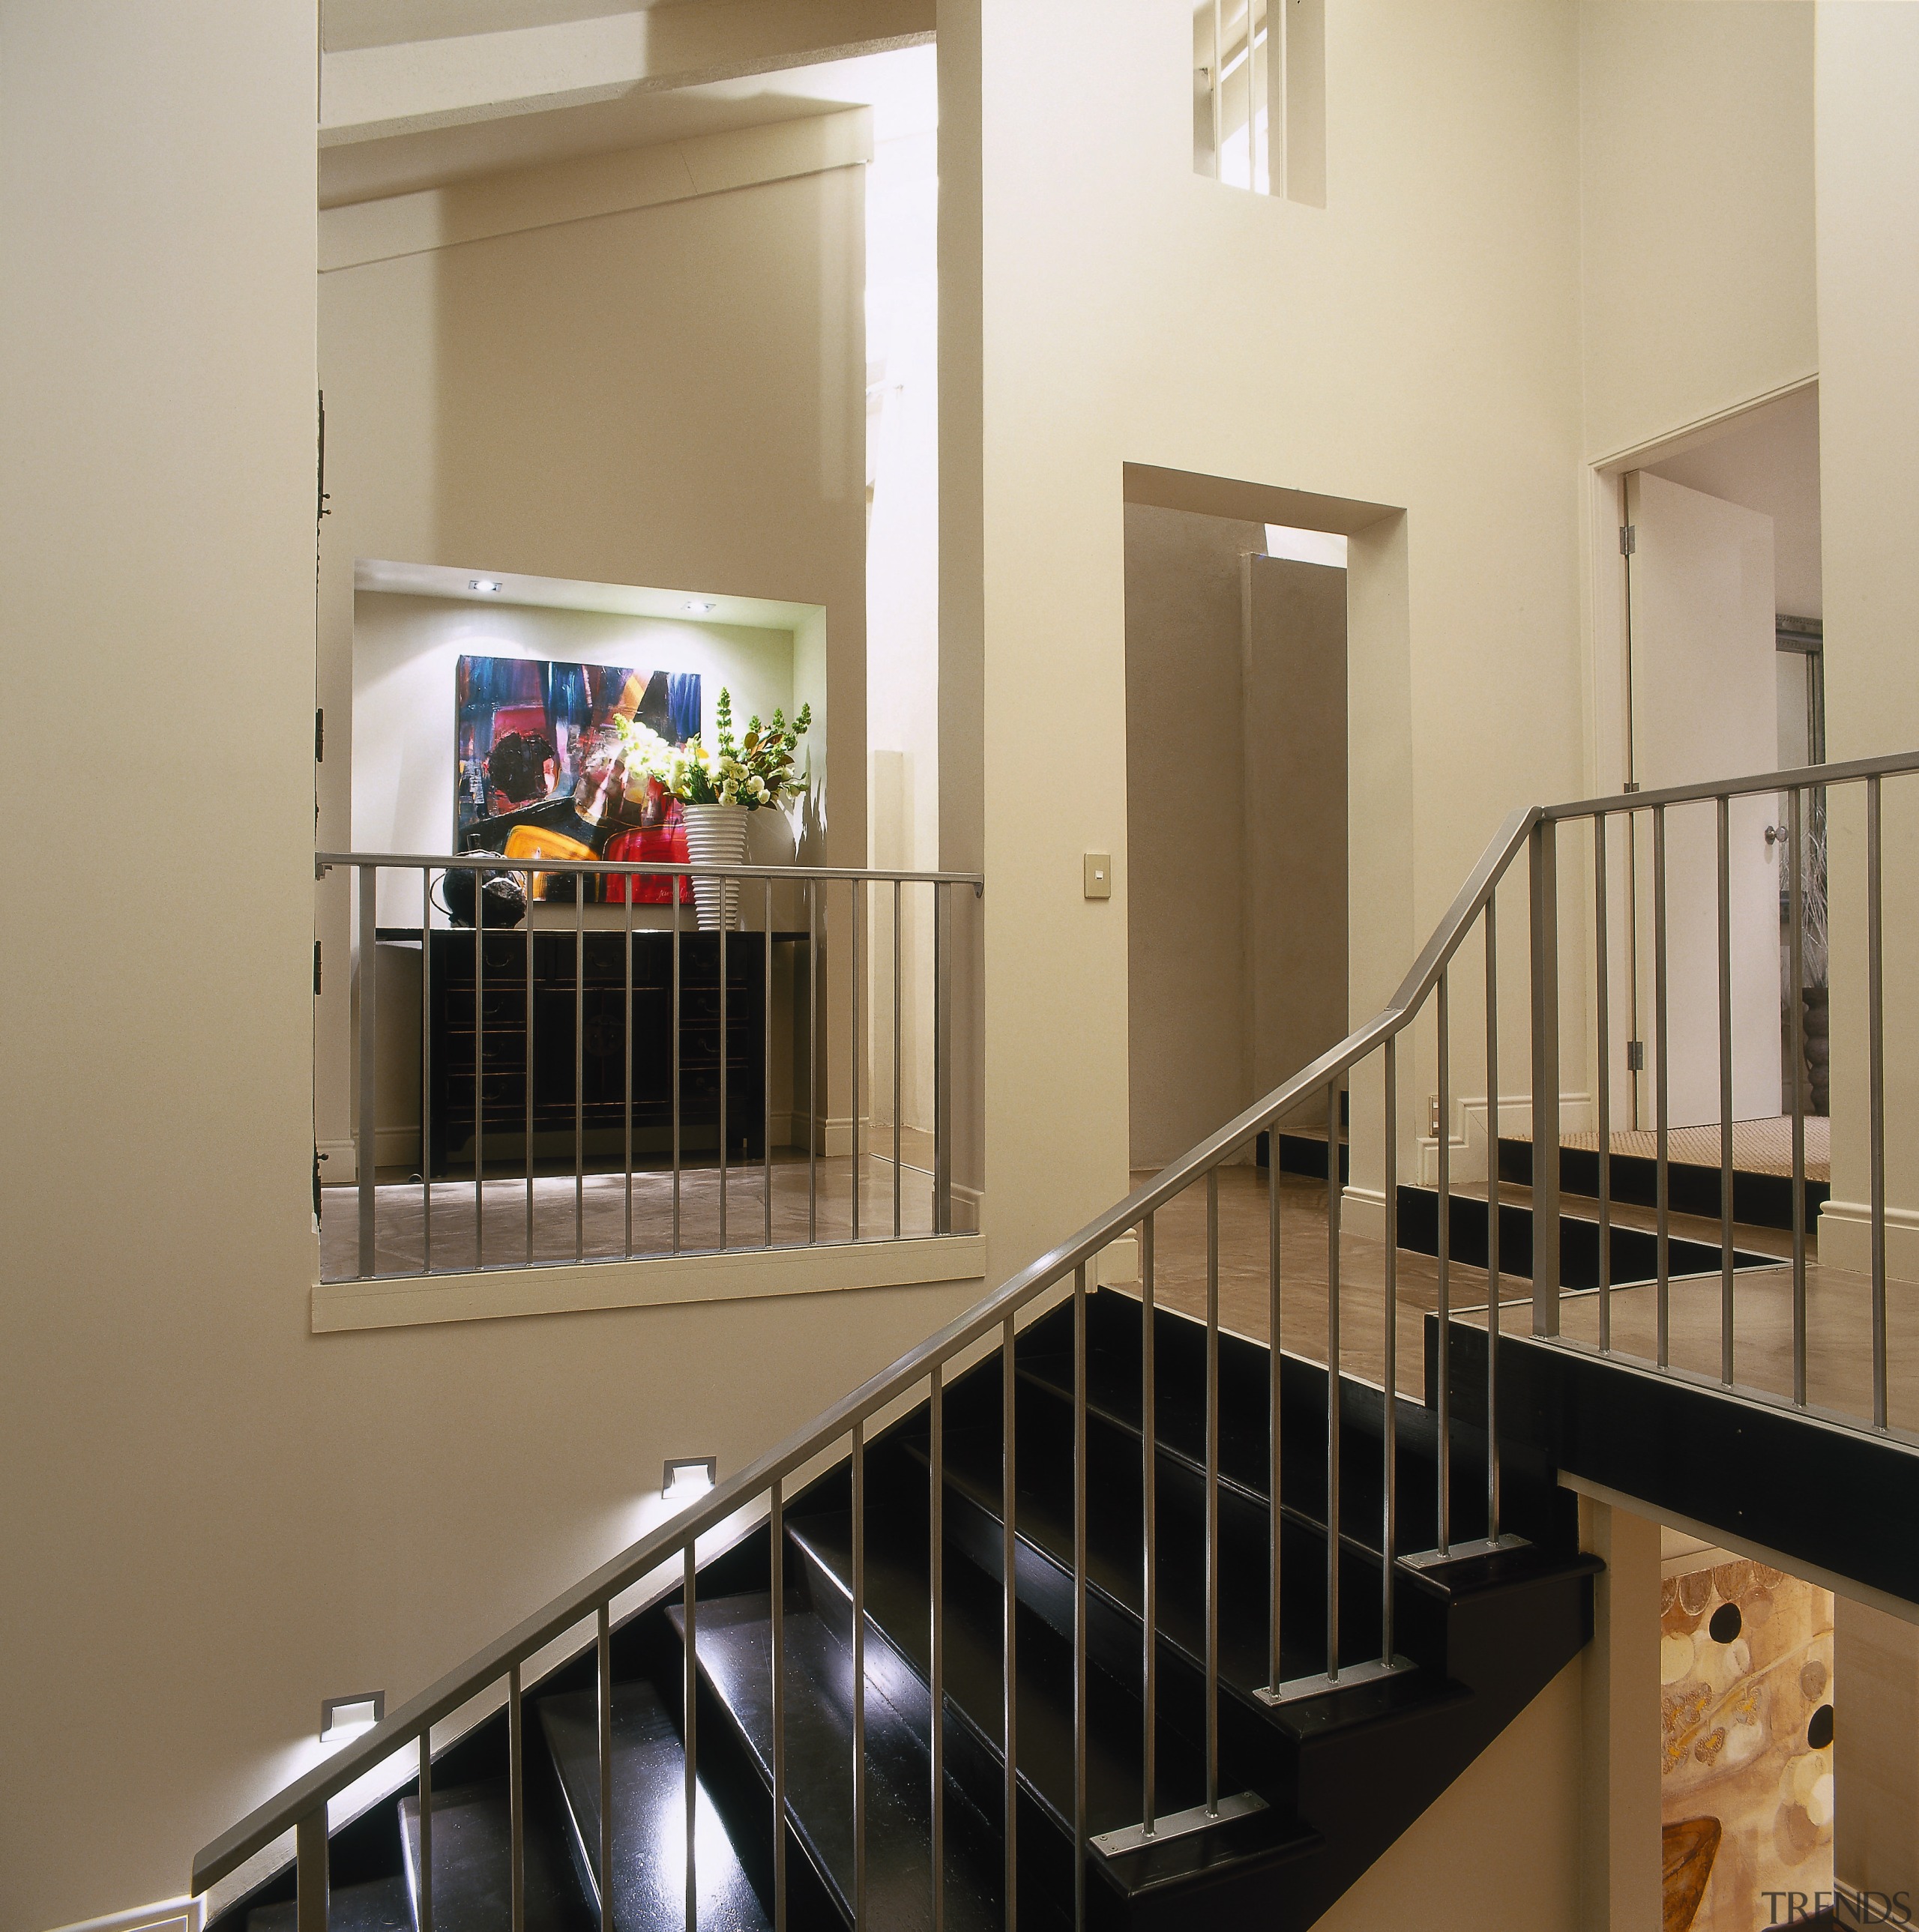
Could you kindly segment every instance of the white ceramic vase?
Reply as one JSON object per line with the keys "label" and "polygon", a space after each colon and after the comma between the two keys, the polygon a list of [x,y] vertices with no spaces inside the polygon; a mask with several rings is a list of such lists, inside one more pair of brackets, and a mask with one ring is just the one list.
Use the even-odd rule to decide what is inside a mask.
{"label": "white ceramic vase", "polygon": [[[689,863],[696,866],[738,866],[746,862],[750,812],[743,805],[683,804],[682,808]],[[714,875],[695,874],[694,887],[698,924],[701,930],[719,930],[723,922],[729,930],[738,927],[739,881]]]}

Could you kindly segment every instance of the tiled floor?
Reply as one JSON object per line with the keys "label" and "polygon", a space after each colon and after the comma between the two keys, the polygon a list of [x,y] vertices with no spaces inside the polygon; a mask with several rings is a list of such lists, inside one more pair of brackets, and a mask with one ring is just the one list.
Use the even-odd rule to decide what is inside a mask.
{"label": "tiled floor", "polygon": [[[623,1174],[587,1174],[577,1187],[572,1173],[535,1178],[530,1188],[524,1178],[486,1180],[480,1242],[476,1242],[476,1185],[473,1180],[383,1181],[376,1187],[375,1274],[417,1274],[425,1263],[431,1192],[431,1264],[435,1272],[674,1252],[674,1180],[671,1169],[635,1174],[632,1182],[631,1243],[628,1240],[626,1180]],[[716,1167],[682,1168],[677,1249],[689,1252],[760,1246],[767,1240],[766,1168],[731,1166],[726,1174],[725,1241],[721,1240],[721,1177]],[[773,1244],[801,1244],[809,1239],[809,1168],[804,1154],[776,1148],[771,1172]],[[349,1185],[323,1190],[322,1280],[347,1280],[359,1275],[358,1189]],[[853,1239],[853,1162],[844,1156],[817,1162],[812,1200],[812,1237],[824,1242]],[[860,1239],[890,1238],[894,1232],[894,1166],[888,1156],[865,1156],[860,1162]],[[932,1229],[931,1174],[903,1162],[899,1168],[899,1234],[923,1235]]]}

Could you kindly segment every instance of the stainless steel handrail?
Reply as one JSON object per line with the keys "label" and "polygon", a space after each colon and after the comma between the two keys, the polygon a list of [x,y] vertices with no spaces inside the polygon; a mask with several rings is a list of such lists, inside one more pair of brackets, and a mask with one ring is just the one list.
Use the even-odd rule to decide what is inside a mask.
{"label": "stainless steel handrail", "polygon": [[968,885],[983,892],[985,875],[975,872],[902,871],[801,865],[758,866],[730,862],[698,864],[646,860],[642,861],[570,860],[543,856],[510,858],[497,853],[471,852],[455,854],[322,852],[314,856],[317,879],[335,867],[457,869],[617,876],[715,878],[805,883],[809,880]]}
{"label": "stainless steel handrail", "polygon": [[[1488,920],[1489,1073],[1496,1067],[1497,1012],[1491,999],[1491,918],[1497,891],[1522,850],[1530,852],[1535,1084],[1547,1078],[1545,1120],[1535,1092],[1534,1333],[1556,1334],[1558,1295],[1557,1079],[1559,1025],[1557,880],[1554,842],[1558,825],[1773,790],[1797,793],[1859,779],[1874,781],[1872,879],[1876,914],[1878,858],[1877,779],[1919,770],[1919,752],[1548,807],[1527,807],[1510,814],[1491,840],[1450,907],[1385,1007],[1266,1096],[826,1412],[395,1711],[360,1740],[306,1774],[203,1849],[194,1862],[193,1889],[200,1893],[297,1826],[303,1932],[325,1924],[325,1803],[409,1744],[418,1743],[424,1771],[431,1727],[497,1683],[509,1679],[517,1693],[519,1666],[568,1630],[599,1621],[614,1599],[677,1557],[690,1578],[695,1544],[765,1497],[776,1515],[786,1500],[785,1480],[850,1438],[856,1459],[867,1424],[924,1383],[932,1397],[932,1470],[938,1482],[944,1370],[963,1354],[999,1332],[1005,1433],[1006,1610],[1010,1628],[1014,1585],[1012,1358],[1018,1315],[1050,1290],[1083,1294],[1088,1269],[1105,1248],[1138,1228],[1143,1238],[1143,1366],[1146,1376],[1142,1434],[1150,1446],[1155,1426],[1151,1394],[1153,1216],[1197,1180],[1209,1176],[1260,1133],[1277,1128],[1302,1100],[1323,1090],[1327,1095],[1329,1222],[1335,1243],[1330,1300],[1337,1302],[1336,1203],[1341,1190],[1339,1090],[1343,1078],[1375,1052],[1397,1040],[1441,985],[1460,945],[1483,914]],[[1152,1833],[1152,1546],[1147,1537],[1146,1834]],[[1497,1358],[1488,1351],[1488,1529],[1499,1537],[1497,1412],[1493,1407]],[[701,868],[655,864],[614,868],[540,860],[533,869],[689,874],[696,869],[793,878],[794,868]],[[1874,1174],[1875,1295],[1881,1294],[1883,1182]],[[1329,1624],[1327,1672],[1304,1682],[1320,1689],[1341,1681],[1337,1622]],[[1076,1485],[1083,1479],[1083,1373],[1075,1373]],[[943,1598],[933,1564],[935,1710],[941,1708],[938,1688]],[[1328,1525],[1329,1586],[1336,1585],[1341,1538],[1335,1504]],[[1336,1310],[1329,1375],[1329,1414],[1337,1415],[1339,1400]],[[1209,1214],[1209,1331],[1217,1322],[1211,1283],[1216,1266],[1216,1225]],[[1015,1793],[1009,1646],[1006,1788]],[[1389,1578],[1396,1555],[1389,1496],[1382,1553]],[[1499,1186],[1496,1156],[1489,1161],[1488,1212],[1496,1229]],[[1389,1137],[1396,1134],[1395,1089],[1389,1073],[1386,1088]],[[813,877],[890,879],[902,874],[835,871]],[[1215,1373],[1209,1366],[1209,1426],[1217,1426]],[[1873,1067],[1875,1159],[1882,1072]],[[980,883],[976,874],[923,875],[955,885]],[[1272,1246],[1273,1305],[1278,1300],[1277,1218]],[[1392,1458],[1392,1404],[1386,1405],[1388,1466]],[[374,862],[356,855],[323,855],[320,862]],[[500,868],[500,860],[481,856],[457,862]],[[1205,1816],[1226,1816],[1211,1790]],[[1875,1022],[1878,938],[1876,916],[1872,937]],[[1803,1183],[1795,1125],[1795,1190]],[[1441,1336],[1442,1384],[1449,1366],[1446,1337]],[[1272,1632],[1272,1674],[1279,1672],[1277,1628]],[[1883,1361],[1875,1363],[1875,1393],[1884,1385]],[[1883,1321],[1876,1324],[1875,1352],[1883,1350]],[[1552,1226],[1539,1226],[1542,1207],[1550,1210]],[[1803,1360],[1795,1361],[1802,1404]],[[306,1910],[310,1882],[317,1910]],[[1393,1668],[1395,1660],[1384,1656],[1377,1667]],[[1287,1688],[1275,1683],[1273,1696]]]}

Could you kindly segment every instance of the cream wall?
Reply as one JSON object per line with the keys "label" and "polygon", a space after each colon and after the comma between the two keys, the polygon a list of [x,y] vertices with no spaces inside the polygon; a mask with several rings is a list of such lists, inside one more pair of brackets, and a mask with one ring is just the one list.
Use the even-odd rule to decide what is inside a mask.
{"label": "cream wall", "polygon": [[[11,704],[59,733],[96,728],[145,789],[205,807],[201,827],[84,884],[70,842],[23,844],[14,884],[53,916],[6,922],[6,1346],[0,1350],[0,1458],[10,1490],[0,1550],[0,1621],[13,1649],[0,1791],[0,1921],[32,1930],[180,1892],[192,1852],[314,1761],[320,1698],[375,1685],[401,1700],[611,1554],[647,1520],[665,1454],[710,1452],[734,1468],[974,1300],[978,1283],[316,1336],[310,1332],[311,1086],[315,306],[313,9],[287,0],[188,0],[166,9],[8,0],[0,26],[0,604]],[[861,664],[858,181],[845,172],[608,221],[638,245],[585,278],[564,274],[590,225],[329,278],[322,286],[332,455],[320,600],[332,774],[345,770],[353,556],[360,554],[734,590],[827,604],[794,643],[802,676],[831,676],[843,643]],[[860,787],[836,799],[828,838],[864,850]],[[860,770],[865,724],[857,677],[833,712]],[[16,819],[46,814],[43,769],[21,772]],[[347,833],[344,786],[329,793],[323,838]],[[674,472],[660,454],[668,429],[702,458]],[[560,352],[528,355],[550,325]]]}
{"label": "cream wall", "polygon": [[[955,729],[980,679],[987,907],[988,1192],[996,1268],[1035,1252],[1125,1190],[1128,1111],[1122,464],[1131,461],[1404,507],[1357,536],[1351,548],[1353,838],[1353,1012],[1374,1011],[1502,815],[1518,800],[1573,791],[1581,767],[1575,514],[1578,412],[1575,16],[1557,8],[1359,0],[1328,10],[1328,191],[1324,211],[1221,187],[1191,170],[1190,10],[1175,0],[958,0],[941,9],[943,214],[983,230],[979,368],[956,351],[944,363],[942,695]],[[1080,898],[1081,854],[1116,854],[1116,894],[1103,904]],[[965,328],[974,290],[948,278],[943,326]],[[987,138],[958,133],[969,110]]]}
{"label": "cream wall", "polygon": [[[1910,244],[1919,216],[1919,8],[1849,2],[1817,8],[1821,452],[1828,756],[1837,760],[1919,746],[1919,686],[1913,675],[1919,626],[1919,560],[1911,534],[1919,524],[1919,478],[1911,455],[1919,441],[1919,257]],[[1865,1037],[1862,814],[1855,800],[1836,797],[1832,818],[1833,1043],[1833,1200],[1821,1220],[1821,1258],[1863,1268],[1869,1250],[1862,1208],[1869,1196]],[[1893,1210],[1887,1265],[1902,1282],[1919,1280],[1919,1150],[1911,1125],[1919,1115],[1919,1047],[1908,1022],[1919,990],[1909,938],[1919,920],[1911,860],[1919,822],[1910,780],[1890,782],[1885,802],[1887,1198]]]}
{"label": "cream wall", "polygon": [[1814,268],[1812,23],[1810,0],[1582,0],[1579,7],[1581,294],[1585,454],[1599,461],[1803,380],[1818,366]]}
{"label": "cream wall", "polygon": [[[100,771],[100,797],[169,798],[185,810],[143,815],[139,841],[165,860],[101,866],[105,840],[18,838],[10,868],[20,916],[4,922],[5,1346],[0,1346],[0,1468],[6,1471],[0,1614],[10,1655],[0,1764],[0,1922],[48,1926],[183,1891],[190,1850],[242,1795],[241,1764],[302,1730],[324,1576],[326,1395],[294,1363],[314,1253],[308,1198],[313,470],[314,44],[311,5],[219,0],[133,9],[101,0],[8,0],[0,20],[0,620],[11,720]],[[14,824],[48,822],[50,760],[10,768]],[[83,814],[104,832],[119,816],[101,805]]]}

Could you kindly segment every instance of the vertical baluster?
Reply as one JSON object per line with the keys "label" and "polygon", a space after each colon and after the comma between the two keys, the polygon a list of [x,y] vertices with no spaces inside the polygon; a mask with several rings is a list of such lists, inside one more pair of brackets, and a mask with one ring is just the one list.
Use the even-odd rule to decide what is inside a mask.
{"label": "vertical baluster", "polygon": [[[1532,1331],[1537,1335],[1556,1335],[1560,1329],[1560,1115],[1558,897],[1557,877],[1557,825],[1543,818],[1536,824],[1530,843],[1531,1084],[1533,1144],[1530,1192],[1532,1214]],[[1497,1148],[1493,1148],[1495,1191],[1497,1185]]]}
{"label": "vertical baluster", "polygon": [[769,1524],[769,1594],[772,1713],[771,1757],[774,1932],[786,1932],[787,1894],[786,1864],[785,1670],[783,1627],[785,1585],[784,1496],[782,1480],[775,1478],[770,1488]]}
{"label": "vertical baluster", "polygon": [[952,1004],[953,966],[952,931],[953,888],[937,884],[934,887],[935,1084],[934,1232],[942,1234],[951,1232],[953,1049],[952,1044]]}
{"label": "vertical baluster", "polygon": [[1734,1178],[1732,1131],[1733,1095],[1730,888],[1729,795],[1721,794],[1716,798],[1718,1063],[1720,1122],[1720,1229],[1721,1232],[1720,1380],[1728,1388],[1734,1381]]}
{"label": "vertical baluster", "polygon": [[672,896],[672,919],[670,957],[671,999],[671,1132],[672,1169],[671,1194],[672,1250],[677,1255],[683,1244],[682,1059],[683,1007],[681,928],[681,886],[677,876]]}
{"label": "vertical baluster", "polygon": [[1611,1337],[1610,1017],[1608,856],[1608,820],[1604,812],[1594,817],[1596,1047],[1598,1195],[1597,1218],[1599,1314],[1599,1346],[1602,1353],[1611,1351]]}
{"label": "vertical baluster", "polygon": [[[1438,1361],[1436,1378],[1437,1524],[1436,1547],[1443,1557],[1450,1552],[1451,1421],[1450,1256],[1450,1061],[1449,990],[1448,972],[1442,968],[1436,987],[1437,1216],[1437,1278]],[[1494,1210],[1489,1200],[1488,1215]]]}
{"label": "vertical baluster", "polygon": [[1269,1575],[1268,1688],[1276,1696],[1282,1681],[1281,1554],[1282,1358],[1281,1348],[1281,1250],[1280,1124],[1275,1118],[1268,1128],[1268,1288],[1269,1341],[1268,1391]]}
{"label": "vertical baluster", "polygon": [[893,884],[893,1230],[894,1239],[900,1238],[902,1231],[902,884],[896,878]]}
{"label": "vertical baluster", "polygon": [[[610,1605],[602,1604],[596,1611],[596,1669],[599,1826],[596,1862],[600,1932],[611,1932],[613,1921],[611,1696],[610,1640]],[[686,1641],[690,1654],[692,1635],[689,1607]],[[690,1746],[690,1706],[689,1702],[687,1743]]]}
{"label": "vertical baluster", "polygon": [[1217,1814],[1218,1774],[1218,1695],[1219,1481],[1219,1222],[1218,1169],[1211,1167],[1206,1175],[1206,1227],[1204,1589],[1204,1630],[1206,1806],[1209,1814]]}
{"label": "vertical baluster", "polygon": [[1142,1478],[1143,1481],[1143,1831],[1147,1838],[1153,1836],[1156,1823],[1157,1653],[1158,1590],[1155,1269],[1155,1218],[1150,1213],[1141,1225],[1142,1318],[1141,1336]]}
{"label": "vertical baluster", "polygon": [[728,930],[727,875],[723,873],[718,878],[719,912],[717,945],[719,989],[719,1081],[718,1120],[719,1169],[718,1246],[722,1251],[728,1246],[728,1110],[731,1066],[728,974]]}
{"label": "vertical baluster", "polygon": [[1386,1130],[1383,1188],[1385,1199],[1385,1309],[1383,1377],[1382,1585],[1381,1606],[1382,1662],[1390,1668],[1394,1654],[1394,1593],[1396,1544],[1397,1416],[1396,1360],[1398,1203],[1397,1195],[1397,1037],[1388,1036],[1383,1051]]}
{"label": "vertical baluster", "polygon": [[850,956],[851,1012],[851,1238],[857,1242],[860,1234],[860,982],[861,968],[860,940],[860,882],[856,878],[851,884]]}
{"label": "vertical baluster", "polygon": [[1017,1435],[1016,1329],[1010,1315],[1003,1324],[1002,1352],[1003,1631],[1002,1652],[1005,1922],[1008,1932],[1015,1932],[1017,1924]]}
{"label": "vertical baluster", "polygon": [[853,1786],[854,1932],[863,1932],[866,1922],[866,1823],[865,1613],[865,1479],[863,1424],[856,1420],[851,1431],[851,1605],[853,1704]]}
{"label": "vertical baluster", "polygon": [[623,1001],[621,1037],[623,1069],[624,1204],[624,1254],[629,1259],[632,1254],[633,1182],[634,1178],[632,1076],[635,1038],[633,980],[633,899],[638,885],[636,876],[629,873],[623,877],[625,894],[623,942]]}
{"label": "vertical baluster", "polygon": [[929,1449],[930,1674],[929,1678],[931,1804],[930,1873],[932,1932],[943,1932],[944,1898],[944,1786],[945,1782],[944,1527],[944,1366],[936,1362],[931,1372],[929,1412]]}
{"label": "vertical baluster", "polygon": [[520,1665],[516,1662],[509,1667],[508,1682],[508,1738],[509,1785],[509,1932],[524,1932],[524,1708]]}
{"label": "vertical baluster", "polygon": [[432,1010],[431,986],[433,968],[431,867],[422,868],[421,1040],[422,1042],[420,1158],[423,1243],[422,1274],[431,1274],[432,1210],[431,1112],[432,1102]]}
{"label": "vertical baluster", "polygon": [[527,1265],[533,1264],[535,1247],[534,1069],[536,1064],[535,1036],[535,940],[532,915],[533,875],[530,869],[524,874],[527,910],[524,940],[524,1004],[522,1063],[525,1178],[525,1244]]}
{"label": "vertical baluster", "polygon": [[806,887],[808,923],[807,980],[808,1068],[808,1108],[807,1142],[808,1174],[807,1240],[809,1246],[818,1240],[818,1152],[820,1124],[818,1102],[818,1020],[821,983],[821,960],[818,926],[815,880],[808,878]]}
{"label": "vertical baluster", "polygon": [[[475,1270],[484,1268],[483,1168],[485,1123],[484,1106],[485,964],[483,947],[485,913],[483,871],[472,872],[474,889],[474,1154]],[[530,944],[531,912],[530,902],[528,916]]]}
{"label": "vertical baluster", "polygon": [[1871,1280],[1872,1406],[1874,1426],[1883,1430],[1887,1424],[1887,1388],[1883,964],[1882,954],[1882,806],[1881,778],[1876,775],[1866,780],[1866,862],[1867,866],[1869,1088],[1870,1150],[1870,1276]]}
{"label": "vertical baluster", "polygon": [[1341,1204],[1340,1088],[1336,1080],[1328,1089],[1327,1190],[1328,1255],[1327,1340],[1328,1360],[1326,1516],[1327,1553],[1325,1608],[1326,1675],[1329,1682],[1337,1682],[1339,1671],[1341,1441],[1340,1231]]}
{"label": "vertical baluster", "polygon": [[1074,1294],[1074,1584],[1073,1639],[1074,1916],[1075,1932],[1086,1932],[1086,1862],[1087,1832],[1088,1667],[1087,1544],[1088,1541],[1087,1436],[1088,1306],[1086,1267],[1083,1263],[1076,1270]]}
{"label": "vertical baluster", "polygon": [[328,1932],[330,1905],[329,1859],[327,1807],[323,1802],[298,1820],[296,1828],[296,1932]]}
{"label": "vertical baluster", "polygon": [[580,871],[573,874],[575,908],[574,1055],[575,1190],[575,1262],[584,1260],[584,908],[589,875]]}
{"label": "vertical baluster", "polygon": [[772,1111],[773,934],[773,883],[770,877],[764,881],[764,936],[762,981],[763,1004],[761,1053],[763,1079],[762,1108],[762,1140],[764,1204],[764,1245],[770,1249],[773,1240],[773,1190],[771,1132]]}
{"label": "vertical baluster", "polygon": [[[696,1542],[689,1539],[683,1556],[683,1599],[685,1634],[683,1658],[683,1724],[684,1749],[685,1932],[697,1932],[698,1912],[697,1842],[698,1780],[697,1763],[697,1706],[698,1699]],[[604,1851],[608,1870],[611,1868],[611,1829],[603,1826]],[[610,1818],[610,1784],[607,1792]]]}
{"label": "vertical baluster", "polygon": [[432,1932],[434,1924],[431,1724],[423,1730],[419,1739],[418,1809],[419,1869],[418,1876],[416,1922],[419,1932]]}
{"label": "vertical baluster", "polygon": [[363,862],[359,868],[359,1022],[358,1038],[359,1132],[356,1178],[359,1274],[363,1279],[377,1274],[377,868]]}
{"label": "vertical baluster", "polygon": [[1500,1115],[1497,900],[1496,886],[1488,890],[1484,910],[1488,1159],[1488,1240],[1487,1468],[1486,1472],[1487,1538],[1496,1544],[1499,1535],[1499,1465],[1497,1430],[1497,1377],[1501,1288],[1500,1233],[1501,1207],[1499,1175]]}
{"label": "vertical baluster", "polygon": [[1653,808],[1655,996],[1656,1218],[1656,1362],[1662,1370],[1669,1364],[1669,1081],[1668,1047],[1667,919],[1665,807]]}
{"label": "vertical baluster", "polygon": [[1796,788],[1788,794],[1788,1028],[1791,1061],[1792,1366],[1794,1402],[1803,1407],[1806,1401],[1806,1263],[1805,1124],[1806,1075],[1803,1022],[1803,794]]}

